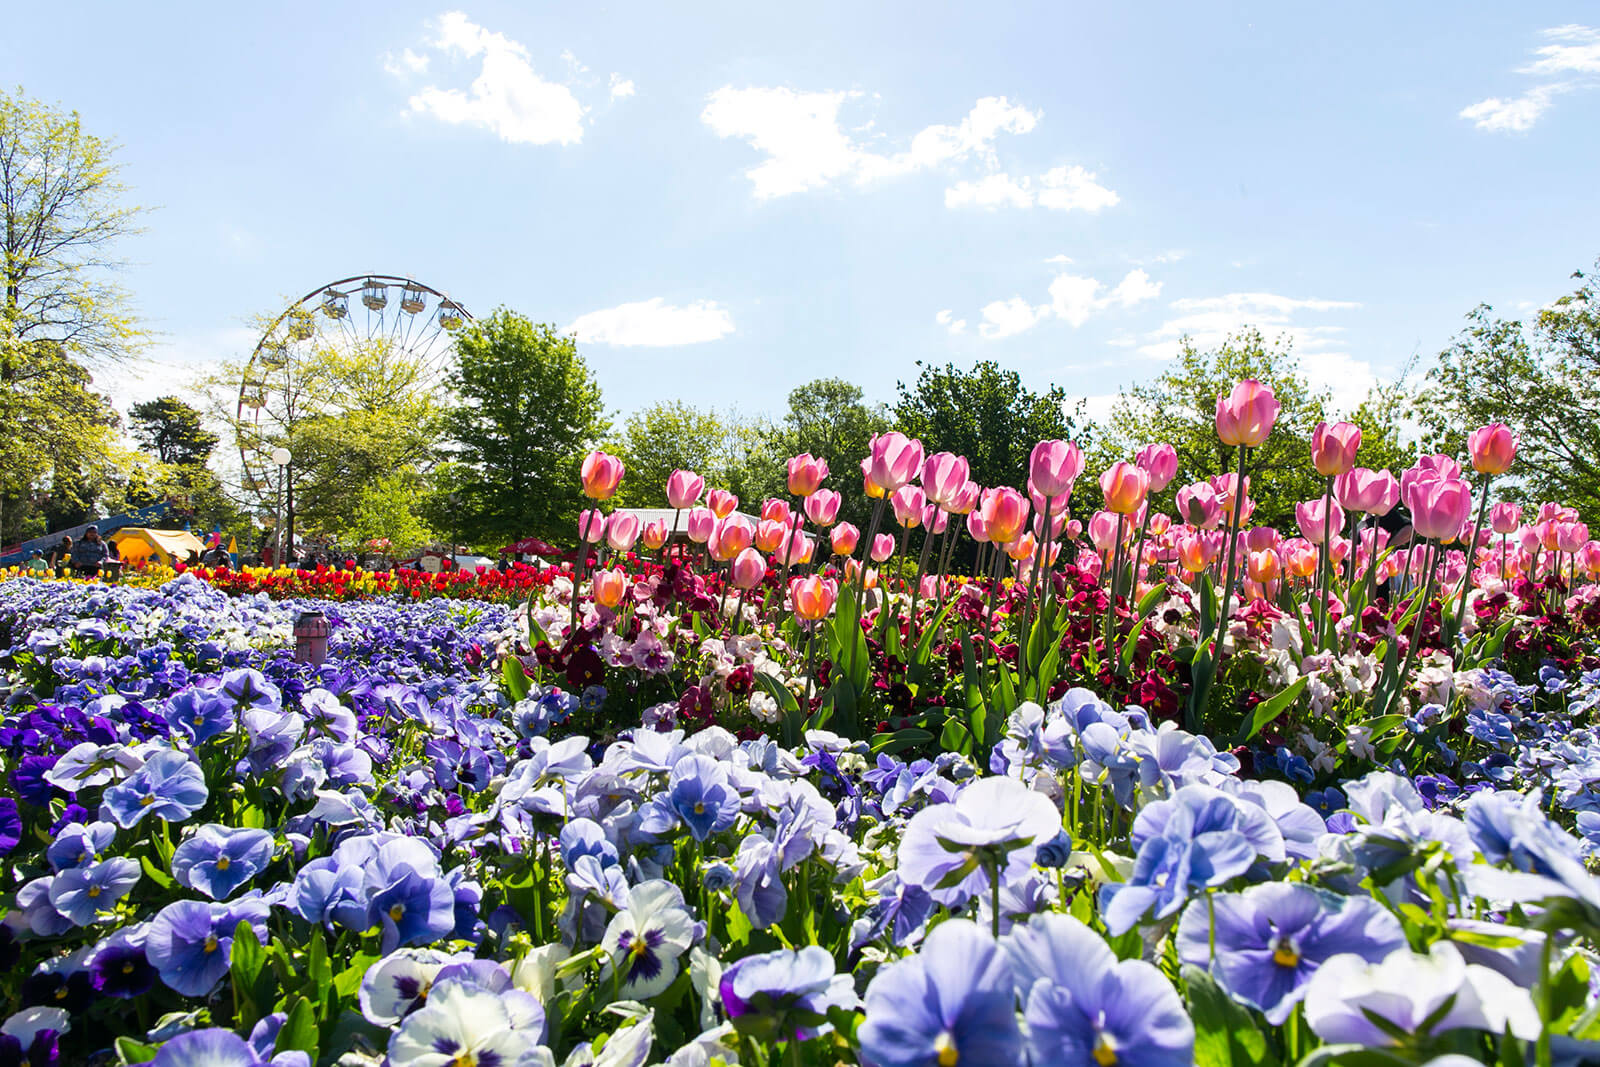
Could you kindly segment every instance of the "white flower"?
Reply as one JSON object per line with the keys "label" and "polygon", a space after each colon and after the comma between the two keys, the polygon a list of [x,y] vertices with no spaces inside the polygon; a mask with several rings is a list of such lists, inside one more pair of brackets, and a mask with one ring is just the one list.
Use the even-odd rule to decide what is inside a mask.
{"label": "white flower", "polygon": [[448,964],[471,959],[470,955],[455,955],[424,948],[401,948],[376,962],[366,971],[361,984],[358,999],[363,1016],[375,1025],[388,1026],[397,1023],[418,1005],[426,1001],[436,975]]}
{"label": "white flower", "polygon": [[694,922],[683,906],[683,897],[678,888],[661,879],[641,883],[630,891],[628,907],[613,917],[605,932],[601,946],[611,959],[602,980],[606,980],[614,967],[622,974],[621,995],[645,1000],[665,990],[677,976],[677,960],[694,941]]}
{"label": "white flower", "polygon": [[757,719],[766,723],[776,723],[782,718],[776,700],[763,690],[755,690],[750,695],[748,702],[749,711]]}
{"label": "white flower", "polygon": [[493,1063],[507,1067],[528,1067],[549,1062],[549,1053],[539,1047],[537,1032],[515,1028],[516,1020],[503,997],[482,987],[464,982],[450,981],[439,983],[424,1006],[407,1017],[390,1040],[388,1051],[390,1067],[457,1067],[462,1064]]}
{"label": "white flower", "polygon": [[512,982],[515,987],[532,994],[542,1002],[548,1003],[558,991],[556,971],[560,964],[570,957],[570,950],[560,942],[531,948],[515,966],[512,972]]}
{"label": "white flower", "polygon": [[1350,754],[1360,759],[1371,760],[1376,760],[1376,752],[1369,740],[1371,736],[1371,729],[1364,725],[1349,726],[1346,732],[1347,750]]}

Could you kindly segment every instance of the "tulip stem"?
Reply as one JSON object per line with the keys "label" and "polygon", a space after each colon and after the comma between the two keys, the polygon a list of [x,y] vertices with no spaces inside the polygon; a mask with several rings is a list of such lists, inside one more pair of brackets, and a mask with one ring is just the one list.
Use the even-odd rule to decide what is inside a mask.
{"label": "tulip stem", "polygon": [[1322,502],[1324,517],[1316,586],[1316,602],[1320,616],[1314,616],[1318,622],[1318,650],[1328,647],[1331,611],[1328,601],[1331,582],[1329,575],[1329,565],[1331,561],[1331,512],[1333,477],[1329,476],[1325,482],[1325,490]]}
{"label": "tulip stem", "polygon": [[[867,535],[863,543],[862,556],[857,578],[855,619],[857,632],[851,635],[850,668],[849,674],[853,678],[857,663],[857,648],[860,643],[861,621],[866,579],[867,565],[871,560],[871,551],[888,496],[878,498],[870,521]],[[863,695],[858,693],[857,698]]]}
{"label": "tulip stem", "polygon": [[1433,581],[1439,549],[1424,541],[1421,546],[1423,553],[1425,572],[1411,637],[1396,687],[1391,699],[1397,698],[1404,692],[1411,667],[1416,657],[1420,636],[1432,590]]}
{"label": "tulip stem", "polygon": [[1481,493],[1477,517],[1466,553],[1466,568],[1461,581],[1460,595],[1453,632],[1458,638],[1463,627],[1466,607],[1467,594],[1471,584],[1471,577],[1474,566],[1478,537],[1487,510],[1489,493],[1493,475],[1485,473],[1485,480]]}

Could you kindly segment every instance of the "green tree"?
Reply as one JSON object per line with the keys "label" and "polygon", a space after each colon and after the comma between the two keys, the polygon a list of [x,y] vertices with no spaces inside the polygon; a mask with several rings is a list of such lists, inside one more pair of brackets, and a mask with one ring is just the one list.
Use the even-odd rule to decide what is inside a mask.
{"label": "green tree", "polygon": [[859,466],[874,436],[891,428],[892,419],[885,405],[867,402],[861,387],[840,378],[820,378],[798,386],[789,392],[785,414],[772,424],[750,424],[744,436],[743,459],[731,480],[740,486],[741,497],[749,500],[752,510],[766,497],[787,495],[786,460],[805,452],[826,461],[831,472],[825,486],[841,492],[843,498],[839,518],[865,530],[871,508],[862,490]]}
{"label": "green tree", "polygon": [[[56,470],[73,471],[73,457],[102,454],[108,438],[103,403],[90,399],[87,375],[73,371],[87,362],[125,357],[146,339],[132,313],[126,293],[110,279],[121,263],[112,253],[116,240],[134,232],[139,208],[125,205],[112,144],[85,132],[76,113],[66,113],[29,98],[20,89],[14,94],[0,92],[0,395],[0,439],[9,455],[0,464],[0,504],[25,498],[48,483]],[[14,528],[4,513],[0,510],[0,530]]]}
{"label": "green tree", "polygon": [[448,413],[449,434],[459,446],[455,488],[460,500],[460,529],[466,539],[481,542],[536,534],[561,541],[572,541],[576,514],[583,501],[578,475],[581,458],[607,431],[599,387],[572,338],[502,307],[470,327],[457,341],[459,360],[451,382],[461,402]]}
{"label": "green tree", "polygon": [[397,471],[356,487],[354,494],[354,504],[338,533],[342,543],[358,547],[374,540],[389,541],[387,553],[396,556],[407,555],[434,540],[434,533],[420,517],[424,489],[421,478],[412,471]]}
{"label": "green tree", "polygon": [[1102,444],[1094,451],[1085,476],[1094,475],[1115,459],[1128,459],[1145,443],[1164,442],[1173,444],[1179,460],[1177,476],[1160,499],[1168,507],[1178,486],[1238,468],[1233,448],[1222,445],[1215,430],[1216,400],[1241,380],[1254,379],[1271,386],[1282,408],[1273,430],[1262,447],[1251,450],[1246,471],[1257,506],[1252,522],[1293,529],[1295,503],[1320,494],[1324,488],[1310,461],[1310,436],[1315,424],[1324,419],[1327,393],[1310,389],[1287,337],[1268,342],[1257,328],[1248,328],[1228,337],[1214,350],[1200,350],[1186,336],[1171,366],[1151,382],[1125,389],[1114,406]]}
{"label": "green tree", "polygon": [[627,416],[618,439],[611,447],[625,463],[626,471],[618,499],[629,506],[666,507],[665,483],[675,469],[693,470],[706,478],[708,487],[728,487],[730,469],[743,460],[734,428],[713,409],[699,409],[680,401],[659,401]]}
{"label": "green tree", "polygon": [[204,428],[200,411],[178,397],[168,396],[134,405],[129,409],[131,433],[136,440],[162,463],[177,465],[206,465],[219,439],[218,435]]}
{"label": "green tree", "polygon": [[919,361],[920,374],[912,386],[898,382],[899,398],[894,408],[897,429],[923,441],[927,453],[949,452],[968,457],[972,479],[984,486],[1025,486],[1032,447],[1042,439],[1076,439],[1080,445],[1087,444],[1089,429],[1067,412],[1067,394],[1057,385],[1039,394],[1023,387],[1019,373],[1001,368],[996,362],[983,359],[966,372],[951,364],[941,367],[925,366]]}
{"label": "green tree", "polygon": [[1413,408],[1429,449],[1462,457],[1468,432],[1488,422],[1504,422],[1521,438],[1509,488],[1526,501],[1556,500],[1577,508],[1589,523],[1600,521],[1600,295],[1596,286],[1596,269],[1574,274],[1578,287],[1539,311],[1531,323],[1496,317],[1490,305],[1480,305],[1467,315],[1467,325],[1439,356],[1436,366],[1428,373]]}

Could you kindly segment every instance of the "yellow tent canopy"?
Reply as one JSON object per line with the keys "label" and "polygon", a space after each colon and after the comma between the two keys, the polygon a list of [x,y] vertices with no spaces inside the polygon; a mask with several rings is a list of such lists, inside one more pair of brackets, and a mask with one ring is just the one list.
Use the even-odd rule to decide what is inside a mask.
{"label": "yellow tent canopy", "polygon": [[205,545],[190,532],[159,530],[137,527],[125,527],[109,535],[108,540],[116,545],[120,558],[126,563],[136,563],[153,558],[158,562],[169,565],[177,561],[199,556],[204,550]]}

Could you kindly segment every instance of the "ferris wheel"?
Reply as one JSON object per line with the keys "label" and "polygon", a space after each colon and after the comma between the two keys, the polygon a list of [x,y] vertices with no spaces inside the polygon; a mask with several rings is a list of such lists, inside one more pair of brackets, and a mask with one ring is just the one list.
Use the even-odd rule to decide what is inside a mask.
{"label": "ferris wheel", "polygon": [[249,492],[270,492],[274,462],[270,454],[297,417],[298,385],[304,378],[303,370],[319,352],[355,353],[378,345],[416,362],[424,386],[438,383],[448,369],[454,350],[452,335],[473,320],[463,306],[439,290],[408,277],[364,273],[321,285],[287,308],[265,328],[241,375],[235,425],[243,475],[243,488]]}

